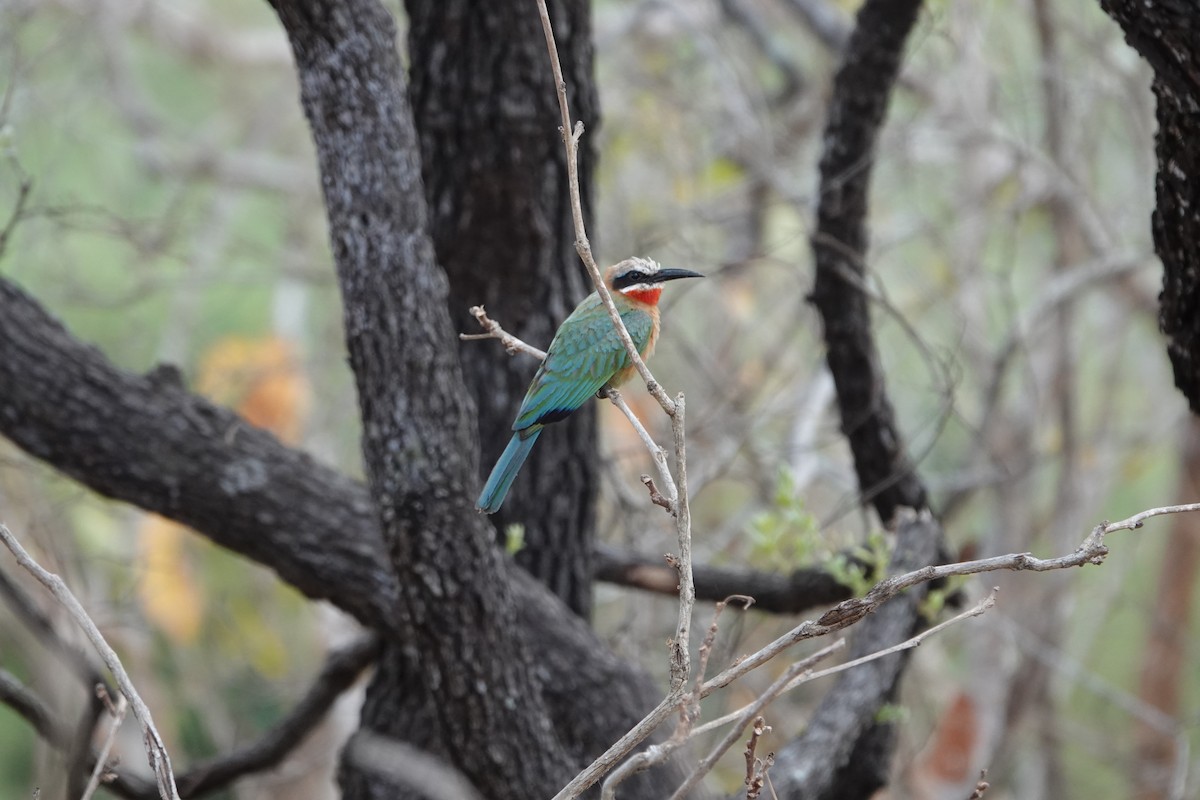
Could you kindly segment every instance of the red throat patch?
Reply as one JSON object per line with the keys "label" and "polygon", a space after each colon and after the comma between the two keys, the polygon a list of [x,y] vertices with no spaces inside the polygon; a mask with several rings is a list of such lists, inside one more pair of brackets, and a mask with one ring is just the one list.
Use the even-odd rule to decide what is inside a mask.
{"label": "red throat patch", "polygon": [[635,290],[624,292],[625,296],[641,303],[652,306],[657,305],[663,290],[661,286],[640,290]]}

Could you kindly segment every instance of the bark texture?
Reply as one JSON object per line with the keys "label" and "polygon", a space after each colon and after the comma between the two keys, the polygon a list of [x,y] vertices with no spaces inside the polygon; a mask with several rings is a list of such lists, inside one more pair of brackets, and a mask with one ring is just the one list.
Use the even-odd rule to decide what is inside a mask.
{"label": "bark texture", "polygon": [[[413,112],[420,138],[431,229],[437,256],[450,281],[449,304],[452,323],[459,331],[476,332],[478,325],[467,309],[480,303],[513,334],[545,349],[560,323],[592,288],[576,254],[556,94],[536,5],[526,0],[480,3],[463,0],[407,0]],[[523,525],[525,545],[515,558],[575,611],[586,617],[591,607],[591,563],[597,471],[595,405],[589,404],[543,434],[502,508],[493,518],[500,537],[513,522]],[[509,358],[492,342],[464,342],[460,348],[465,379],[477,406],[483,477],[512,436],[511,425],[537,364],[528,358]],[[585,215],[590,222],[590,192],[598,111],[593,82],[590,4],[584,0],[559,0],[548,3],[574,118],[583,121],[589,133],[581,140],[579,160]]]}
{"label": "bark texture", "polygon": [[1163,289],[1160,298],[1160,326],[1167,339],[1167,351],[1173,366],[1176,385],[1188,400],[1192,413],[1200,413],[1200,183],[1193,177],[1200,173],[1200,17],[1195,3],[1184,0],[1101,0],[1100,5],[1123,29],[1127,42],[1146,59],[1154,70],[1152,88],[1156,99],[1157,135],[1156,205],[1151,221],[1155,249],[1164,266]]}
{"label": "bark texture", "polygon": [[[519,633],[513,596],[491,528],[473,508],[478,482],[474,406],[466,392],[447,308],[447,282],[435,261],[421,179],[419,151],[394,40],[397,32],[390,14],[375,2],[275,2],[292,47],[304,106],[315,144],[343,306],[347,349],[357,385],[369,489],[399,587],[395,639],[384,646],[383,667],[369,689],[361,724],[448,756],[486,798],[549,796],[574,773],[573,762],[555,735],[528,649]],[[397,686],[422,700],[398,721],[392,702]],[[378,796],[348,774],[348,797]]]}

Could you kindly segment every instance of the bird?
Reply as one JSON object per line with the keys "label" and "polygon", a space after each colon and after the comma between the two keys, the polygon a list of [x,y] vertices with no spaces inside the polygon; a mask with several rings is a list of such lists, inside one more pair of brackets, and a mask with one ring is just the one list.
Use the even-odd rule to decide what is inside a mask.
{"label": "bird", "polygon": [[[544,360],[533,378],[512,426],[513,435],[488,477],[476,505],[479,511],[490,514],[499,510],[515,478],[545,426],[564,419],[603,389],[617,387],[633,376],[635,368],[598,293],[594,292],[580,302],[555,333]],[[604,282],[642,359],[651,356],[660,331],[659,301],[665,282],[679,279],[705,277],[700,273],[685,269],[665,268],[648,258],[632,257],[609,267],[604,273]]]}

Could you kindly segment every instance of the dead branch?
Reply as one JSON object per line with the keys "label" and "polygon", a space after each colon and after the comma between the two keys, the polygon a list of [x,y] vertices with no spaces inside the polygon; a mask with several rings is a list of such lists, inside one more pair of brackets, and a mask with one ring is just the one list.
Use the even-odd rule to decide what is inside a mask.
{"label": "dead branch", "polygon": [[0,524],[0,538],[22,567],[26,569],[60,601],[74,620],[83,630],[115,677],[123,695],[128,699],[142,728],[148,759],[157,781],[159,794],[165,800],[179,800],[168,754],[147,707],[137,691],[118,657],[72,592],[60,578],[41,567],[24,549],[5,525]]}

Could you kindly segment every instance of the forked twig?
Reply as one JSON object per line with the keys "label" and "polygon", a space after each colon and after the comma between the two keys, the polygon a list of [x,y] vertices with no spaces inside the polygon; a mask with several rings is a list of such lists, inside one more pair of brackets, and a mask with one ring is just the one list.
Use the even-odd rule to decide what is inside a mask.
{"label": "forked twig", "polygon": [[6,526],[0,523],[0,537],[22,567],[28,571],[54,595],[85,633],[113,674],[122,693],[132,707],[134,715],[141,725],[149,763],[155,775],[160,795],[165,800],[179,800],[178,794],[167,750],[153,722],[149,709],[139,695],[119,658],[80,603],[60,577],[46,570],[29,555]]}

